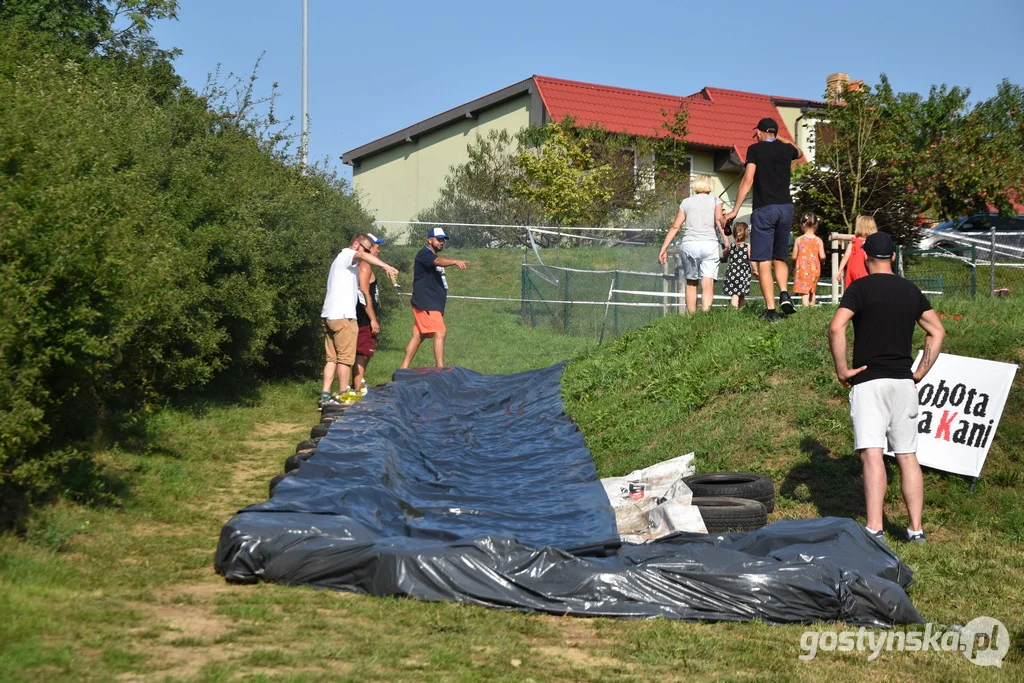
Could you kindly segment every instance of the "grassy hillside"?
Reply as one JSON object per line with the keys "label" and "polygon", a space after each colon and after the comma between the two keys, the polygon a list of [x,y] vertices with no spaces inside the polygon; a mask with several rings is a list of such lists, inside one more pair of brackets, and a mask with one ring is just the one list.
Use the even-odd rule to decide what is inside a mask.
{"label": "grassy hillside", "polygon": [[[563,381],[568,411],[580,425],[602,476],[622,473],[694,450],[698,472],[753,471],[771,475],[780,494],[772,519],[842,516],[864,519],[860,463],[853,450],[846,391],[835,381],[826,335],[831,308],[804,310],[779,324],[765,324],[746,312],[725,311],[687,317],[669,317],[589,352],[570,364]],[[930,470],[925,476],[925,526],[931,542],[922,548],[895,542],[899,552],[914,568],[921,583],[911,593],[926,620],[962,624],[977,615],[996,616],[1021,637],[1024,620],[1019,582],[1006,579],[1024,570],[1024,478],[1021,474],[1024,433],[1024,374],[1018,373],[977,489],[972,493],[967,479]],[[937,311],[964,317],[943,319],[948,333],[945,352],[1020,364],[1024,358],[1024,306],[1021,302],[934,300]],[[896,465],[889,462],[890,484],[886,499],[887,529],[899,537],[907,522]]]}
{"label": "grassy hillside", "polygon": [[[265,386],[245,404],[165,408],[139,433],[98,454],[105,478],[88,505],[66,502],[37,513],[24,536],[0,536],[0,676],[17,680],[322,680],[646,680],[651,678],[826,679],[830,680],[991,678],[1022,671],[1022,652],[1016,649],[1001,671],[976,668],[957,653],[884,653],[873,663],[858,653],[822,653],[811,663],[797,660],[803,627],[561,618],[268,585],[231,586],[213,573],[212,558],[220,527],[237,509],[266,497],[266,484],[315,421],[316,379],[305,381]],[[823,333],[829,311],[806,311],[772,327],[745,313],[722,311],[686,318],[671,317],[596,350],[594,341],[520,327],[518,304],[452,301],[449,310],[449,362],[486,372],[522,371],[577,356],[565,378],[566,401],[593,450],[601,475],[614,474],[695,449],[701,470],[732,468],[771,472],[781,492],[775,517],[862,514],[857,464],[852,454],[844,397],[831,375]],[[997,616],[1020,638],[1024,617],[1018,578],[1024,570],[1024,513],[1017,451],[1024,427],[1019,377],[983,477],[973,495],[961,478],[929,474],[926,527],[933,542],[923,547],[893,544],[919,578],[911,594],[927,620],[962,624],[979,615]],[[1020,362],[1024,307],[1014,302],[943,303],[939,310],[965,315],[962,321],[948,320],[949,348],[954,352]],[[449,277],[453,293],[517,295],[519,253],[484,251],[461,254],[472,266]],[[371,365],[371,382],[386,381],[400,359],[411,322],[404,299],[393,311],[381,349]],[[895,487],[889,499],[892,521],[903,521]],[[429,364],[429,347],[417,359]]]}

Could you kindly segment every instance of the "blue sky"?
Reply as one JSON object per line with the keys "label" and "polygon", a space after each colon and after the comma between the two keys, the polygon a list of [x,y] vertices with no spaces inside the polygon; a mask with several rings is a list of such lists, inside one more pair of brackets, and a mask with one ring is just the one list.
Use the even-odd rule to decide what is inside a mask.
{"label": "blue sky", "polygon": [[[683,95],[707,85],[794,97],[820,98],[826,74],[840,70],[874,85],[884,71],[897,90],[927,93],[932,83],[968,86],[977,100],[991,96],[1001,78],[1024,84],[1024,58],[1020,46],[1024,4],[1021,0],[921,1],[814,2],[783,4],[756,2],[592,2],[584,4],[520,0],[516,3],[474,2],[342,2],[338,0],[309,0],[309,101],[312,159],[327,158],[348,178],[351,170],[339,162],[341,153],[450,108],[536,74]],[[263,52],[256,92],[264,96],[278,82],[278,115],[295,116],[297,132],[301,93],[301,0],[181,0],[178,22],[159,22],[152,31],[162,47],[182,49],[175,68],[197,90],[214,69],[248,75]],[[765,6],[778,8],[774,14],[758,13]]]}

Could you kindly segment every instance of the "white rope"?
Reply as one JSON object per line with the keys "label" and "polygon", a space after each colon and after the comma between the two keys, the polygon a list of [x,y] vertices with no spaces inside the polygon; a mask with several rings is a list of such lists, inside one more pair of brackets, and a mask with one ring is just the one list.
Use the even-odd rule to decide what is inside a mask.
{"label": "white rope", "polygon": [[577,235],[538,228],[527,228],[528,233],[534,233],[554,235],[573,239],[588,240],[602,242],[611,242],[622,245],[645,246],[650,246],[646,243],[640,242],[633,242],[608,238],[592,237],[581,235]]}
{"label": "white rope", "polygon": [[[606,305],[607,301],[581,301],[559,300],[533,299],[508,298],[496,297],[486,297],[455,295],[447,295],[448,299],[478,300],[485,301],[499,301],[523,303],[568,304],[591,305]],[[611,305],[649,307],[660,307],[664,304],[657,303],[611,302]],[[404,296],[411,296],[411,293],[400,292],[399,295]]]}
{"label": "white rope", "polygon": [[[936,238],[950,239],[951,241],[960,242],[978,247],[983,248],[987,251],[991,249],[991,233],[987,231],[977,233],[979,237],[973,237],[961,234],[940,231],[933,233]],[[995,246],[997,254],[1004,249],[1003,254],[1011,256],[1014,255],[1006,252],[1014,252],[1024,255],[1024,248],[1003,244],[997,242]],[[1024,232],[1015,231],[1009,232],[1005,232],[997,231],[997,237],[1024,237]],[[984,239],[979,236],[985,235]]]}
{"label": "white rope", "polygon": [[500,223],[440,223],[428,220],[375,220],[375,223],[403,225],[439,225],[443,227],[509,227],[519,230],[592,230],[596,232],[655,232],[664,228],[656,227],[588,227],[573,225],[560,226],[556,225],[507,225]]}
{"label": "white rope", "polygon": [[[579,269],[557,266],[552,266],[542,263],[541,266],[550,270],[558,270],[570,272],[589,274],[611,274],[616,273],[658,277],[663,278],[667,276],[663,273],[655,272],[633,271],[627,270],[593,270]],[[532,269],[536,268],[539,264],[524,263],[523,265]]]}

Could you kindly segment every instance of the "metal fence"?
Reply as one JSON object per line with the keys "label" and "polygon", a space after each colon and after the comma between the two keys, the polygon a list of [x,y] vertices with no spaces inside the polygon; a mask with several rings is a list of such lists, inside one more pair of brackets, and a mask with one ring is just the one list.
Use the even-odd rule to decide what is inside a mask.
{"label": "metal fence", "polygon": [[[485,264],[494,275],[466,290],[459,286],[458,276],[448,298],[467,301],[466,305],[499,306],[503,301],[507,311],[518,312],[522,324],[534,327],[547,326],[563,334],[610,338],[648,324],[662,316],[684,312],[683,287],[676,250],[669,250],[669,262],[663,267],[657,264],[658,249],[664,236],[664,228],[555,228],[543,226],[505,226],[458,224],[444,227],[451,236],[445,251],[474,262],[474,269]],[[954,296],[1021,295],[1024,291],[1024,258],[1017,258],[1014,245],[999,245],[983,248],[976,244],[947,244],[935,249],[899,250],[897,270],[931,296]],[[833,304],[842,294],[842,280],[837,278],[839,261],[849,235],[831,235],[831,257],[824,266],[817,294],[818,304]],[[408,269],[415,251],[421,246],[428,226],[416,223],[415,234],[406,229],[398,234],[417,236],[406,246],[393,244],[394,225],[378,231],[388,236],[387,256]],[[755,276],[746,302],[758,307],[762,296]],[[729,298],[721,293],[722,278],[715,286],[715,307],[729,306]]]}
{"label": "metal fence", "polygon": [[936,249],[915,250],[897,249],[897,267],[900,274],[917,285],[925,293],[932,296],[963,296],[976,297],[979,288],[977,248],[973,245]]}

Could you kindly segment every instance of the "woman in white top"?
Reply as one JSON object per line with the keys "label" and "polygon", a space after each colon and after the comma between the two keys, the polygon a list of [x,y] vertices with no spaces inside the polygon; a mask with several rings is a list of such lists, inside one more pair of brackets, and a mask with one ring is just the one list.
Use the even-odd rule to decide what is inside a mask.
{"label": "woman in white top", "polygon": [[697,287],[699,279],[701,286],[701,309],[707,312],[712,306],[715,282],[717,278],[720,261],[720,244],[729,245],[724,229],[722,200],[709,195],[713,187],[711,177],[704,174],[696,176],[693,188],[695,194],[683,200],[659,253],[658,262],[663,265],[667,262],[667,248],[681,228],[685,228],[680,247],[680,256],[685,283],[685,300],[687,310],[691,313],[696,312]]}

